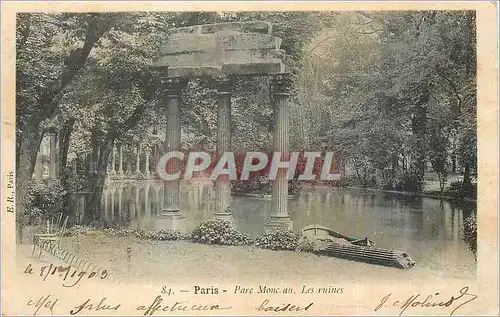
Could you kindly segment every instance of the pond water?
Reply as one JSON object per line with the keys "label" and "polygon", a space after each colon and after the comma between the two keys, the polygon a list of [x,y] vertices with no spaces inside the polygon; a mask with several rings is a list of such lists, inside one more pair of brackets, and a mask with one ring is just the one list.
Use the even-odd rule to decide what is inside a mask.
{"label": "pond water", "polygon": [[[447,270],[447,266],[453,265],[455,270],[469,276],[474,276],[476,267],[473,255],[463,240],[463,220],[476,210],[476,203],[442,201],[437,199],[365,191],[357,189],[317,188],[312,190],[303,191],[294,199],[289,200],[289,209],[294,231],[299,233],[302,228],[311,224],[320,224],[347,235],[357,237],[368,237],[375,241],[378,247],[407,251],[417,262],[418,266],[426,266],[431,271]],[[105,188],[101,204],[103,217],[107,224],[115,224],[134,229],[152,229],[157,221],[155,215],[161,210],[163,201],[163,185],[161,181],[137,181],[129,183],[111,183]],[[162,227],[189,233],[202,221],[211,217],[215,208],[215,192],[210,180],[193,184],[181,184],[181,210],[185,218],[170,220],[162,220]],[[264,230],[264,224],[271,211],[271,201],[245,196],[232,196],[232,208],[234,219],[239,230],[255,237]]]}

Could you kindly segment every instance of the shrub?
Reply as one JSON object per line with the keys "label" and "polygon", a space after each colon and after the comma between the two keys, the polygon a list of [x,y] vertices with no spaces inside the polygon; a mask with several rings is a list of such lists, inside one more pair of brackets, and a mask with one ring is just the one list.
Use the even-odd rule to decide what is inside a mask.
{"label": "shrub", "polygon": [[288,250],[293,251],[297,249],[300,236],[289,230],[281,230],[276,230],[265,232],[262,234],[255,240],[254,245],[261,248],[265,249],[278,250]]}
{"label": "shrub", "polygon": [[471,184],[469,188],[465,188],[465,187],[462,181],[457,181],[450,183],[450,184],[446,192],[448,194],[454,196],[458,196],[476,199],[477,195],[477,184]]}
{"label": "shrub", "polygon": [[211,219],[201,223],[192,233],[191,237],[193,241],[206,244],[231,245],[246,245],[251,243],[250,238],[245,234],[238,232],[233,226],[230,222],[222,220],[215,219]]}
{"label": "shrub", "polygon": [[271,194],[272,190],[271,182],[265,179],[261,179],[258,175],[253,175],[247,180],[237,180],[232,182],[232,191],[236,193],[256,193]]}
{"label": "shrub", "polygon": [[472,215],[464,219],[463,228],[464,229],[463,240],[468,244],[469,250],[473,253],[476,260],[477,260],[477,221],[476,216]]}
{"label": "shrub", "polygon": [[102,229],[102,232],[107,235],[114,236],[125,236],[133,234],[135,232],[133,229],[119,228],[104,228],[106,229]]}
{"label": "shrub", "polygon": [[42,219],[47,219],[59,213],[64,211],[66,192],[59,181],[54,181],[49,183],[32,181],[28,186],[28,190],[25,203],[25,223],[29,225],[41,223]]}
{"label": "shrub", "polygon": [[111,236],[124,236],[132,234],[134,230],[121,227],[122,228],[96,228],[92,226],[75,225],[68,229],[65,234],[66,236],[85,235],[90,235],[105,234]]}
{"label": "shrub", "polygon": [[166,241],[181,240],[185,240],[190,238],[190,236],[174,230],[161,229],[161,230],[157,232],[151,231],[146,231],[140,230],[135,232],[136,236],[137,237],[141,239],[153,240]]}
{"label": "shrub", "polygon": [[334,186],[340,187],[349,186],[353,186],[360,185],[360,183],[356,177],[352,175],[343,175],[340,180],[336,181],[333,181],[332,184]]}
{"label": "shrub", "polygon": [[463,182],[459,181],[454,181],[456,182],[451,182],[448,188],[448,191],[453,192],[461,192],[463,188]]}
{"label": "shrub", "polygon": [[158,232],[141,230],[127,229],[122,227],[116,228],[96,228],[88,226],[75,225],[68,230],[65,234],[66,236],[83,235],[91,235],[104,234],[110,236],[128,236],[135,235],[138,239],[157,240],[163,241],[182,240],[188,239],[191,237],[178,231],[162,229]]}
{"label": "shrub", "polygon": [[296,180],[292,180],[288,182],[288,193],[291,195],[295,195],[299,194],[300,190],[300,185],[298,181]]}
{"label": "shrub", "polygon": [[400,191],[416,192],[420,192],[423,188],[424,184],[423,179],[420,179],[417,175],[410,173],[403,173],[396,178],[394,182],[394,189]]}

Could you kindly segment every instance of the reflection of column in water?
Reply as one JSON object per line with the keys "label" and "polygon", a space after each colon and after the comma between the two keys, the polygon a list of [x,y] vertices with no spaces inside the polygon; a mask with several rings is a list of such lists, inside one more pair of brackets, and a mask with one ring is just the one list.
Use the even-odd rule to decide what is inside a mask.
{"label": "reflection of column in water", "polygon": [[103,192],[104,208],[103,207],[104,219],[106,223],[108,220],[108,192],[109,190],[107,186]]}
{"label": "reflection of column in water", "polygon": [[320,200],[322,204],[326,204],[326,192],[324,192],[320,194]]}
{"label": "reflection of column in water", "polygon": [[371,202],[370,206],[373,208],[375,206],[376,200],[376,195],[371,195],[371,199],[370,204]]}
{"label": "reflection of column in water", "polygon": [[453,220],[454,218],[453,225],[453,237],[455,241],[458,241],[460,239],[459,232],[461,223],[460,222],[459,216],[460,212],[458,209],[452,208]]}
{"label": "reflection of column in water", "polygon": [[159,199],[157,201],[159,205],[158,204],[159,215],[161,212],[163,207],[164,201],[164,190],[163,186],[160,186],[159,189]]}
{"label": "reflection of column in water", "polygon": [[134,190],[135,188],[135,218],[136,220],[140,220],[139,211],[140,206],[139,203],[140,203],[139,198],[139,187],[138,189],[135,185]]}
{"label": "reflection of column in water", "polygon": [[150,205],[149,195],[150,189],[149,182],[146,182],[144,186],[144,200],[146,217],[149,218],[150,218],[151,214]]}
{"label": "reflection of column in water", "polygon": [[133,219],[137,220],[136,203],[136,189],[135,185],[131,185],[129,193],[129,209],[130,217],[131,221]]}
{"label": "reflection of column in water", "polygon": [[332,190],[328,190],[325,194],[325,196],[326,204],[329,210],[334,211],[335,211],[333,201],[333,195],[331,191]]}
{"label": "reflection of column in water", "polygon": [[111,212],[111,220],[112,222],[116,221],[117,208],[116,207],[116,201],[118,193],[116,191],[116,187],[112,187],[114,188],[111,188],[111,196],[112,200],[111,203],[112,207]]}
{"label": "reflection of column in water", "polygon": [[190,187],[189,189],[187,202],[188,210],[193,210],[195,211],[199,209],[199,207],[195,198],[195,188]]}
{"label": "reflection of column in water", "polygon": [[[425,208],[421,208],[421,215],[420,220],[418,224],[418,228],[421,235],[425,237],[431,237],[433,236],[432,229],[433,221],[431,213],[435,213],[435,209],[429,206]],[[407,212],[404,207],[401,207],[399,204],[397,209],[402,208],[403,210],[403,212]]]}
{"label": "reflection of column in water", "polygon": [[130,204],[131,198],[130,194],[131,190],[131,185],[129,184],[125,189],[125,197],[124,201],[126,214],[126,222],[127,224],[130,222],[131,218],[131,213]]}
{"label": "reflection of column in water", "polygon": [[307,210],[309,210],[310,211],[312,207],[313,193],[314,192],[309,192],[307,195]]}
{"label": "reflection of column in water", "polygon": [[101,222],[103,218],[102,211],[104,204],[104,195],[101,193],[98,212],[99,212],[101,213],[97,215],[97,218],[101,220]]}
{"label": "reflection of column in water", "polygon": [[461,240],[463,236],[463,224],[464,218],[463,220],[464,212],[462,209],[458,209],[460,210],[457,210],[458,216],[458,234],[459,240]]}
{"label": "reflection of column in water", "polygon": [[411,218],[410,216],[411,212],[409,208],[407,209],[403,208],[403,210],[402,211],[404,216],[403,217],[404,224],[403,236],[405,237],[404,241],[406,242],[411,240]]}
{"label": "reflection of column in water", "polygon": [[209,197],[206,197],[209,195],[208,186],[203,185],[202,188],[202,196],[203,200],[205,200]]}
{"label": "reflection of column in water", "polygon": [[154,209],[155,215],[157,215],[159,211],[160,206],[161,206],[160,194],[160,190],[156,185],[155,188],[155,198],[154,203],[155,207]]}
{"label": "reflection of column in water", "polygon": [[144,218],[145,211],[145,188],[143,187],[139,189],[139,202],[138,200],[139,216],[140,218]]}
{"label": "reflection of column in water", "polygon": [[323,215],[323,212],[326,207],[326,193],[324,192],[319,192],[318,194],[317,192],[317,196],[316,200],[318,202],[313,206],[313,210],[311,210],[316,219],[322,219]]}
{"label": "reflection of column in water", "polygon": [[443,212],[444,218],[444,226],[446,237],[446,238],[450,238],[453,237],[453,225],[452,220],[453,222],[453,217],[451,208],[444,208],[444,214]]}
{"label": "reflection of column in water", "polygon": [[118,195],[118,213],[119,217],[117,220],[121,223],[123,222],[123,218],[122,201],[122,192],[123,188],[122,185],[119,185],[118,189],[117,187]]}

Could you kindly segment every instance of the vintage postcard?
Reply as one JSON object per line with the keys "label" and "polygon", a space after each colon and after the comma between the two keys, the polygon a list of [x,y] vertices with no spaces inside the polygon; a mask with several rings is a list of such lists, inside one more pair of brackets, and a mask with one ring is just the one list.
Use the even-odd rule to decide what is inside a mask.
{"label": "vintage postcard", "polygon": [[15,2],[2,2],[1,163],[2,315],[159,315],[286,315],[364,315],[498,316],[498,3],[490,2],[147,2]]}

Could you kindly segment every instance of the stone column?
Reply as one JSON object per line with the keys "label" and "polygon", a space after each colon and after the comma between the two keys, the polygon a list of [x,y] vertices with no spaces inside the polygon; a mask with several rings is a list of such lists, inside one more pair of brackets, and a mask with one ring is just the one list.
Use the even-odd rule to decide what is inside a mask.
{"label": "stone column", "polygon": [[90,174],[93,174],[95,170],[95,167],[92,153],[90,153],[86,155],[86,160],[88,165],[88,169]]}
{"label": "stone column", "polygon": [[132,174],[131,162],[131,158],[130,155],[132,151],[131,152],[131,147],[130,145],[126,148],[128,148],[128,155],[126,157],[126,164],[127,162],[126,170],[126,174],[128,175]]}
{"label": "stone column", "polygon": [[120,176],[121,178],[123,175],[123,146],[124,145],[120,144],[119,151],[119,168],[118,173]]}
{"label": "stone column", "polygon": [[49,163],[49,179],[53,179],[57,178],[57,152],[56,154],[57,148],[57,132],[53,132],[49,134],[50,138],[50,142]]}
{"label": "stone column", "polygon": [[151,177],[150,176],[150,169],[149,158],[150,152],[149,154],[149,149],[147,146],[145,149],[145,173],[147,178]]}
{"label": "stone column", "polygon": [[[289,136],[288,132],[289,124],[287,100],[289,96],[290,81],[288,76],[282,75],[274,78],[272,82],[272,88],[273,99],[272,97],[275,125],[274,123],[273,142],[274,152],[282,152],[282,160],[287,160],[290,158],[289,151]],[[285,229],[291,229],[292,225],[288,211],[288,185],[287,176],[288,170],[280,168],[277,173],[276,179],[272,182],[272,207],[271,214],[266,224],[266,230]]]}
{"label": "stone column", "polygon": [[139,147],[137,148],[136,149],[136,175],[139,175],[141,173],[140,168],[140,156],[141,148]]}
{"label": "stone column", "polygon": [[[218,159],[226,152],[231,152],[231,83],[228,77],[221,77],[217,79],[218,106],[217,127],[217,143],[216,148]],[[214,218],[225,220],[234,223],[230,207],[231,203],[231,183],[229,175],[219,175],[215,182],[216,198],[216,208],[214,214]]]}
{"label": "stone column", "polygon": [[78,171],[78,157],[75,157],[72,161],[72,169],[74,174],[77,175]]}
{"label": "stone column", "polygon": [[113,146],[112,153],[111,172],[110,170],[111,174],[115,174],[116,170],[116,146]]}
{"label": "stone column", "polygon": [[42,155],[40,151],[37,154],[35,169],[35,180],[37,181],[41,181],[43,178],[43,166]]}
{"label": "stone column", "polygon": [[[162,80],[162,88],[166,90],[165,93],[167,108],[167,124],[165,144],[164,143],[165,153],[181,150],[181,134],[180,115],[181,99],[180,94],[185,82],[177,79]],[[162,212],[158,215],[160,218],[169,217],[181,217],[180,208],[180,179],[164,181],[164,198]],[[170,159],[167,163],[166,169],[168,174],[173,174],[179,171],[181,167],[181,162],[177,159]]]}

